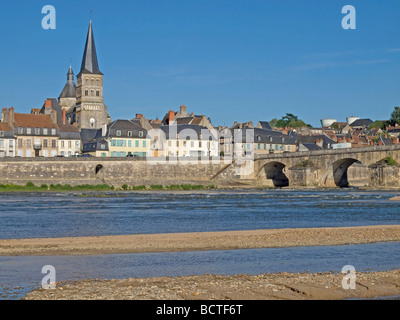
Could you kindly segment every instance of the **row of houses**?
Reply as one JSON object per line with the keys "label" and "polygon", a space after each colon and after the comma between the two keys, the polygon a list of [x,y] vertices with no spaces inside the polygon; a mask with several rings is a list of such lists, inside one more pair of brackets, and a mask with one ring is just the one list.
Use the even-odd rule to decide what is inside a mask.
{"label": "row of houses", "polygon": [[[298,129],[288,128],[280,129],[271,127],[267,121],[259,121],[256,126],[252,122],[240,123],[236,122],[230,127],[215,127],[207,116],[188,113],[186,106],[181,106],[178,111],[169,110],[162,119],[151,120],[138,113],[134,119],[118,119],[105,124],[99,129],[78,129],[76,125],[67,123],[65,111],[59,104],[57,99],[49,98],[44,103],[42,108],[32,109],[30,114],[16,113],[13,107],[2,109],[0,125],[0,157],[66,157],[86,155],[96,157],[231,157],[239,151],[244,155],[260,156],[265,154],[328,149],[363,147],[371,145],[385,145],[399,143],[400,126],[390,127],[385,133],[380,129],[369,129],[368,125],[373,121],[359,121],[360,128],[340,123],[326,128],[302,128]],[[394,134],[388,136],[388,131]]]}
{"label": "row of houses", "polygon": [[83,143],[83,152],[96,157],[125,157],[129,156],[138,157],[206,157],[233,156],[238,150],[234,150],[235,145],[240,147],[242,154],[260,155],[270,153],[296,152],[296,142],[294,138],[273,130],[266,126],[267,122],[259,122],[256,128],[248,124],[235,124],[230,128],[214,127],[209,118],[203,115],[188,114],[186,106],[181,106],[178,112],[170,110],[162,120],[148,120],[141,114],[137,114],[136,118],[128,120],[116,120],[98,130],[88,142]]}
{"label": "row of houses", "polygon": [[251,123],[236,123],[230,128],[214,127],[209,118],[203,115],[188,114],[186,106],[181,106],[178,112],[168,111],[162,120],[150,120],[138,113],[134,119],[119,119],[103,125],[100,129],[79,129],[75,126],[66,122],[65,112],[58,103],[57,99],[46,99],[42,109],[32,109],[30,114],[16,113],[13,107],[2,109],[0,128],[0,157],[67,157],[85,155],[97,157],[204,157],[233,156],[235,144],[239,145],[243,154],[261,155],[271,153],[295,152],[297,148],[296,141],[293,137],[271,129],[268,122],[260,121],[255,128]]}

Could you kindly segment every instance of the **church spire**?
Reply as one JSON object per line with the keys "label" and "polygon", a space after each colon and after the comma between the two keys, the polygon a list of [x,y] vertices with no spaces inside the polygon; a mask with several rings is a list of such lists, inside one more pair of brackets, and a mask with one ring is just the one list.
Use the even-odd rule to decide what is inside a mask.
{"label": "church spire", "polygon": [[102,74],[100,70],[99,69],[96,50],[95,45],[91,19],[90,22],[87,36],[85,48],[83,57],[82,62],[80,73],[81,74],[89,73],[90,74]]}
{"label": "church spire", "polygon": [[70,66],[67,75],[67,82],[64,87],[59,97],[59,99],[62,98],[76,98],[76,86],[74,80],[74,73],[73,73],[71,65]]}

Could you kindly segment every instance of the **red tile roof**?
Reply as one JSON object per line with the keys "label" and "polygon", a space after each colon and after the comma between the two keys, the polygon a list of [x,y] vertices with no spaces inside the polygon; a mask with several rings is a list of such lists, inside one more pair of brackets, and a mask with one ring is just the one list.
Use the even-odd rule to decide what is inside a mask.
{"label": "red tile roof", "polygon": [[51,115],[39,114],[31,114],[15,113],[14,116],[14,127],[18,127],[45,128],[58,128],[57,124],[52,122]]}

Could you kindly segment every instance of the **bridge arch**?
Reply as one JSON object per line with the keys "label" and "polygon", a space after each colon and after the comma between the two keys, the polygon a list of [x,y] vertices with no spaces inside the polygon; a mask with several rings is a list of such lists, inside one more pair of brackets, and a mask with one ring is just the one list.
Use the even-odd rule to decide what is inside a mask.
{"label": "bridge arch", "polygon": [[280,162],[276,161],[266,163],[260,170],[260,175],[265,177],[267,179],[271,179],[275,187],[285,187],[289,186],[289,180],[285,174],[283,169],[287,166],[286,165]]}
{"label": "bridge arch", "polygon": [[342,187],[344,188],[349,187],[349,184],[347,172],[348,172],[348,168],[355,163],[360,163],[360,161],[356,159],[352,158],[345,158],[343,159],[337,160],[337,161],[333,163],[333,174],[334,182],[338,187]]}

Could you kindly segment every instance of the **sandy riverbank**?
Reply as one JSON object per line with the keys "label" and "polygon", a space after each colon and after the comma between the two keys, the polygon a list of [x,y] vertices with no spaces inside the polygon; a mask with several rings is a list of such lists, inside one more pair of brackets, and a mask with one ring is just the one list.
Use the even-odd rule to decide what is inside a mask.
{"label": "sandy riverbank", "polygon": [[27,255],[81,255],[125,253],[162,252],[176,251],[221,250],[258,248],[334,245],[357,244],[379,242],[400,241],[400,225],[384,225],[382,226],[344,227],[330,228],[313,228],[257,230],[187,233],[151,234],[104,236],[95,237],[23,239],[0,240],[0,255],[4,256]]}
{"label": "sandy riverbank", "polygon": [[297,274],[285,273],[255,275],[236,275],[232,276],[208,275],[177,277],[135,278],[116,280],[88,280],[77,282],[70,282],[57,283],[56,289],[52,290],[39,289],[27,294],[23,299],[30,300],[127,300],[191,300],[195,299],[206,300],[312,300],[329,300],[357,298],[361,299],[400,295],[400,269],[390,271],[356,273],[356,288],[345,290],[342,286],[342,281],[345,275],[341,273],[301,273]]}

